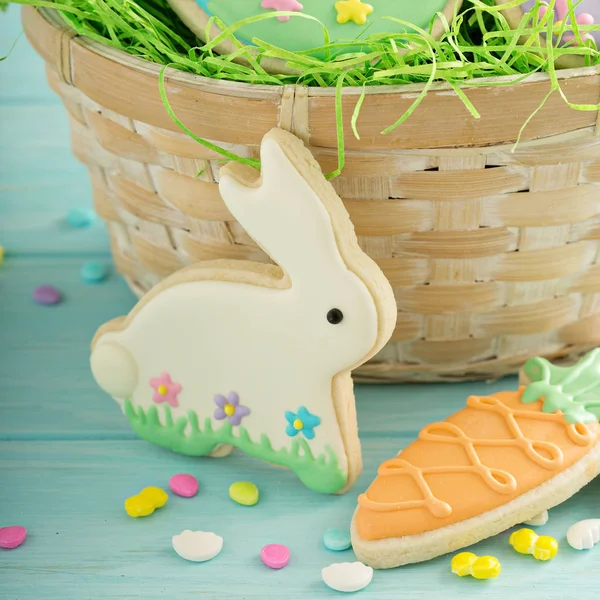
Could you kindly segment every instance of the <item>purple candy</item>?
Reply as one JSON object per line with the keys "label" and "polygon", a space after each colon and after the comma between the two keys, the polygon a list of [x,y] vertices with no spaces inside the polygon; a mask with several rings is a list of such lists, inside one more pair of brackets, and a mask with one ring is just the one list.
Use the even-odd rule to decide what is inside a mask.
{"label": "purple candy", "polygon": [[21,526],[11,526],[0,528],[0,548],[9,549],[13,549],[21,545],[25,541],[27,532],[25,528]]}
{"label": "purple candy", "polygon": [[43,305],[53,305],[58,304],[62,300],[62,296],[59,290],[57,290],[54,286],[48,285],[42,285],[35,288],[33,292],[33,301],[38,304]]}

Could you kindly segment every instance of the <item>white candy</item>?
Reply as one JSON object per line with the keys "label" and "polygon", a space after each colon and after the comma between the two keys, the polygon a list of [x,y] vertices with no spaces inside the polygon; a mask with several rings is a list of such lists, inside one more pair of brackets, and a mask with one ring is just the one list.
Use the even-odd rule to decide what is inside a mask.
{"label": "white candy", "polygon": [[542,526],[547,523],[549,518],[548,511],[544,510],[543,512],[537,515],[531,519],[522,523],[530,526]]}
{"label": "white candy", "polygon": [[590,549],[600,541],[600,519],[589,519],[577,522],[570,527],[567,532],[567,540],[570,546],[577,550]]}
{"label": "white candy", "polygon": [[202,562],[210,560],[219,554],[223,545],[223,538],[211,532],[185,530],[180,534],[172,537],[172,542],[173,548],[178,555],[187,560],[195,562]]}
{"label": "white candy", "polygon": [[373,569],[360,562],[334,563],[329,566],[322,569],[322,578],[326,585],[335,590],[341,592],[353,592],[361,590],[370,584],[373,576]]}

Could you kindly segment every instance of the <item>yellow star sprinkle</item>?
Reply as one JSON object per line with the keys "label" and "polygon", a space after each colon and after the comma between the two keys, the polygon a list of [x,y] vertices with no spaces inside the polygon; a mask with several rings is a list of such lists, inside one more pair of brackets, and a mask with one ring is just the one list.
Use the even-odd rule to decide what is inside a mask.
{"label": "yellow star sprinkle", "polygon": [[367,21],[367,16],[373,12],[374,8],[370,4],[362,3],[361,0],[342,0],[335,3],[335,7],[338,13],[337,18],[337,22],[341,24],[347,23],[351,20],[358,25],[364,25]]}

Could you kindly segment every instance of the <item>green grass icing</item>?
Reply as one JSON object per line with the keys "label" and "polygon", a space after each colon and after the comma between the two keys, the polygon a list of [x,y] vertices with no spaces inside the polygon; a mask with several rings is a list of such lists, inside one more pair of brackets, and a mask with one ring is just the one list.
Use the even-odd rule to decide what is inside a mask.
{"label": "green grass icing", "polygon": [[227,421],[218,428],[214,428],[210,417],[206,418],[202,429],[195,412],[189,411],[187,415],[174,420],[169,406],[164,404],[164,425],[160,421],[157,406],[152,406],[146,411],[141,407],[135,408],[129,400],[125,400],[124,412],[136,433],[144,440],[182,454],[193,456],[202,456],[207,455],[218,446],[224,444],[233,446],[252,456],[274,464],[286,467],[294,471],[303,483],[312,490],[323,493],[336,493],[345,486],[347,479],[339,465],[337,457],[330,447],[326,446],[326,454],[314,456],[307,441],[302,438],[294,438],[290,448],[273,449],[267,434],[262,434],[259,442],[251,439],[247,430],[243,427],[234,427]]}

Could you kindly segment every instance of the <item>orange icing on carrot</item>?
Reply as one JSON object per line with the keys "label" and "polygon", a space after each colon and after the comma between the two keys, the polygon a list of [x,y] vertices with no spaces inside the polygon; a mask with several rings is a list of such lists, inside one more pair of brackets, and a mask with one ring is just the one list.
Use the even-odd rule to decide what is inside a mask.
{"label": "orange icing on carrot", "polygon": [[561,413],[543,414],[541,401],[526,405],[521,402],[522,389],[516,392],[501,392],[488,397],[471,396],[467,401],[467,407],[442,422],[428,425],[420,432],[419,437],[396,457],[381,464],[377,477],[366,493],[359,496],[356,523],[360,536],[366,541],[414,534],[432,530],[475,516],[506,503],[539,485],[570,466],[585,455],[599,438],[600,428],[598,424],[568,424]]}

